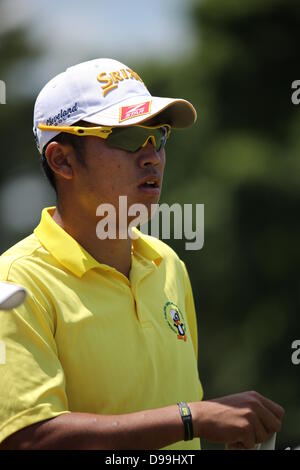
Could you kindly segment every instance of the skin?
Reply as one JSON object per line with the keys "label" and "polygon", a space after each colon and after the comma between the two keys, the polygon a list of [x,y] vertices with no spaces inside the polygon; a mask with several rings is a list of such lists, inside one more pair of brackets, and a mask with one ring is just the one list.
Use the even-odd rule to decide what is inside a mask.
{"label": "skin", "polygon": [[[100,202],[107,202],[117,205],[119,195],[128,195],[128,205],[139,202],[148,205],[158,202],[159,195],[144,194],[138,187],[141,180],[148,174],[156,174],[162,180],[165,164],[165,151],[156,152],[151,143],[134,154],[106,147],[105,140],[95,137],[85,137],[85,168],[78,163],[72,147],[54,142],[48,146],[46,154],[49,163],[56,176],[59,202],[53,218],[98,261],[113,266],[125,276],[129,276],[131,261],[131,239],[99,240],[96,235],[95,229],[97,222],[96,209]],[[184,439],[184,430],[177,404],[167,407],[120,415],[103,415],[73,412],[31,425],[11,435],[0,445],[1,449],[158,449]],[[284,412],[281,406],[255,392],[245,392],[212,400],[189,403],[193,418],[194,435],[214,442],[225,443],[234,448],[251,449],[257,443],[266,441],[276,432],[280,430]]]}
{"label": "skin", "polygon": [[53,217],[56,222],[75,239],[98,261],[114,267],[128,278],[131,264],[131,239],[114,239],[98,240],[96,233],[96,226],[100,219],[96,215],[96,210],[100,203],[110,203],[116,208],[117,220],[119,220],[118,209],[119,195],[127,195],[128,201],[128,207],[135,203],[141,203],[145,205],[150,213],[150,205],[158,202],[159,195],[149,195],[141,191],[138,187],[142,179],[148,175],[156,175],[160,180],[161,188],[165,163],[165,149],[156,152],[151,143],[134,153],[109,148],[103,139],[96,137],[85,137],[85,168],[79,163],[72,147],[54,142],[48,145],[46,154],[49,164],[56,175],[58,194],[58,204]]}

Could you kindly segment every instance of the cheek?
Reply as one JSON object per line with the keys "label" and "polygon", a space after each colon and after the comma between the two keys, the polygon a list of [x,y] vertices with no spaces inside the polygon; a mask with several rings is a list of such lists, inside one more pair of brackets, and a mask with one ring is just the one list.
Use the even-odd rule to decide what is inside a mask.
{"label": "cheek", "polygon": [[103,182],[107,187],[111,187],[113,191],[118,191],[118,188],[125,187],[128,185],[129,175],[129,169],[123,164],[119,162],[111,162],[111,165],[105,169],[105,173],[103,174],[104,182]]}
{"label": "cheek", "polygon": [[97,159],[97,164],[94,162],[89,166],[84,176],[82,184],[86,185],[86,190],[89,194],[93,193],[96,198],[100,200],[114,203],[116,198],[120,195],[128,193],[130,185],[129,171],[125,164],[115,160],[112,157],[109,162],[105,159]]}
{"label": "cheek", "polygon": [[82,180],[80,184],[85,186],[89,194],[93,193],[96,198],[110,202],[120,195],[130,194],[134,186],[133,182],[136,180],[136,166],[131,154],[107,147],[95,137],[90,139],[87,143],[86,148],[86,166]]}

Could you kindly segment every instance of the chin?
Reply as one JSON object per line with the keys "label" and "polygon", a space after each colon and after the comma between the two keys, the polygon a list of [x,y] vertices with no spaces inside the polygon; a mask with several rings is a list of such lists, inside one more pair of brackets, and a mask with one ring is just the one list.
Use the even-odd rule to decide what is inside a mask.
{"label": "chin", "polygon": [[[131,197],[128,201],[128,209],[129,221],[134,220],[138,218],[142,220],[136,225],[147,223],[153,216],[156,211],[159,200],[159,195],[142,197],[140,196],[134,200]],[[129,213],[131,206],[133,212]],[[140,211],[138,205],[142,206]]]}

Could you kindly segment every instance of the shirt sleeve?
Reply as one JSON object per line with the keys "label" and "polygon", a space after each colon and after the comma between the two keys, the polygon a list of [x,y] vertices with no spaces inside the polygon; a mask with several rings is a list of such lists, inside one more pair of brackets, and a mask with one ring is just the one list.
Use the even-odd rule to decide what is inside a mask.
{"label": "shirt sleeve", "polygon": [[32,424],[55,417],[68,411],[68,404],[65,386],[64,372],[58,357],[55,339],[55,322],[51,313],[42,304],[42,299],[39,294],[39,290],[30,279],[30,274],[21,268],[5,270],[0,266],[0,279],[23,285],[27,290],[28,294],[25,303],[20,307],[7,311],[0,311],[0,349],[1,353],[0,362],[0,442],[17,431]]}

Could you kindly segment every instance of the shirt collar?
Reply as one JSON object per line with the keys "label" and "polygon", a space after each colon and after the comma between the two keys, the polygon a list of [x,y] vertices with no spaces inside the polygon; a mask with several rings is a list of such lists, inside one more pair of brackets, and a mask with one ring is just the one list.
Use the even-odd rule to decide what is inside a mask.
{"label": "shirt collar", "polygon": [[[95,268],[100,268],[106,270],[112,270],[110,266],[100,263],[96,260],[73,238],[59,225],[52,218],[55,208],[54,206],[43,209],[40,223],[34,231],[34,233],[41,243],[51,254],[58,262],[77,276],[81,277],[89,270]],[[138,238],[132,240],[133,250],[138,254],[158,266],[162,260],[162,256],[156,250],[150,240],[143,235],[137,228],[132,229],[138,234]]]}

